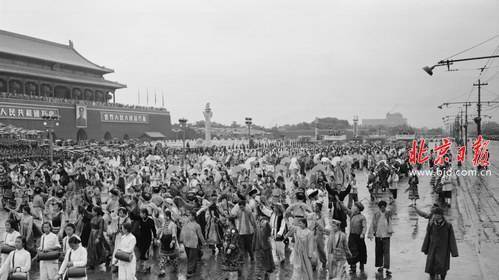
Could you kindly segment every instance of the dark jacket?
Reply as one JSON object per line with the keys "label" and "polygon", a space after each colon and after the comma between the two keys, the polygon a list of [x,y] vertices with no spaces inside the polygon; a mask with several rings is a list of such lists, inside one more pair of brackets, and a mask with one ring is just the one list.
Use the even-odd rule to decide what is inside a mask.
{"label": "dark jacket", "polygon": [[445,221],[441,226],[434,223],[429,224],[421,251],[427,255],[425,273],[436,274],[446,273],[449,269],[450,263],[450,256],[457,257],[458,255],[457,243],[456,242],[452,225]]}

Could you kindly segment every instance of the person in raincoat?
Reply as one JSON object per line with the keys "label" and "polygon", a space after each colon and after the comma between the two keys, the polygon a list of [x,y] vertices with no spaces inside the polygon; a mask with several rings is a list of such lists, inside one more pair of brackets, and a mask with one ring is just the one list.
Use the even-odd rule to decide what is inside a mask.
{"label": "person in raincoat", "polygon": [[294,221],[296,221],[296,225],[289,224],[290,231],[287,233],[286,237],[294,237],[294,245],[292,254],[291,263],[293,267],[292,280],[310,280],[314,279],[313,274],[312,264],[311,262],[316,248],[314,245],[314,235],[312,231],[307,228],[307,219],[303,218],[299,218]]}
{"label": "person in raincoat", "polygon": [[422,251],[427,257],[426,261],[425,272],[429,274],[432,280],[436,279],[436,275],[440,275],[440,280],[445,280],[448,271],[450,266],[450,256],[457,257],[458,255],[458,250],[452,225],[443,218],[443,211],[440,207],[433,210],[433,216],[429,223],[423,244]]}

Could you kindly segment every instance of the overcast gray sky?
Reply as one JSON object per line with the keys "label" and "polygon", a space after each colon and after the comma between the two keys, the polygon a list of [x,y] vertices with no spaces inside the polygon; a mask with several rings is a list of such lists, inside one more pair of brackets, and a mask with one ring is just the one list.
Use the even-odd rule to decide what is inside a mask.
{"label": "overcast gray sky", "polygon": [[[388,112],[400,112],[407,117],[411,125],[435,127],[442,125],[441,117],[458,109],[440,111],[435,107],[445,101],[466,100],[479,73],[470,69],[483,66],[484,62],[455,64],[463,71],[449,72],[438,68],[433,78],[424,73],[421,67],[452,55],[499,33],[499,0],[324,0],[250,0],[159,0],[151,1],[93,0],[70,1],[66,0],[0,0],[0,28],[6,30],[62,43],[73,40],[76,49],[93,62],[116,70],[106,78],[127,84],[128,88],[117,91],[117,102],[137,103],[137,91],[141,93],[141,103],[145,105],[145,93],[149,90],[149,104],[154,103],[154,91],[159,105],[163,92],[174,123],[182,116],[192,121],[203,119],[202,110],[206,102],[210,102],[214,112],[213,121],[228,123],[234,120],[242,123],[248,115],[258,124],[269,126],[312,120],[316,117],[332,116],[350,120],[354,114],[361,118],[381,118]],[[481,78],[492,77],[482,99],[488,100],[499,98],[498,61]],[[491,54],[499,44],[497,39],[458,57]],[[470,98],[477,99],[475,90]],[[495,109],[495,120],[499,116]]]}

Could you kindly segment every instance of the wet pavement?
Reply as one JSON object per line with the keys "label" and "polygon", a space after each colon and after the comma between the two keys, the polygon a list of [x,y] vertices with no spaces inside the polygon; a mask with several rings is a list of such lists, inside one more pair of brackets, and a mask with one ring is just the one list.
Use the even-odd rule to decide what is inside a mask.
{"label": "wet pavement", "polygon": [[[408,194],[403,191],[407,188],[407,179],[403,178],[399,183],[399,195],[395,203],[391,206],[395,213],[393,221],[394,233],[391,240],[391,270],[394,275],[390,278],[376,272],[374,265],[374,241],[366,240],[368,259],[364,274],[359,272],[355,275],[351,275],[349,279],[402,279],[406,280],[413,279],[428,279],[428,275],[424,273],[426,256],[421,252],[421,246],[425,235],[427,220],[418,216],[413,208],[409,207],[411,202],[408,198]],[[482,278],[476,252],[473,248],[473,241],[466,237],[465,227],[456,205],[457,200],[453,199],[452,206],[446,212],[446,218],[453,224],[458,244],[459,258],[452,258],[450,268],[447,279],[460,280],[477,280]],[[205,249],[203,259],[196,275],[189,279],[230,279],[228,275],[221,272],[216,260],[216,256],[212,256],[211,250]],[[367,177],[365,172],[359,171],[357,175],[359,198],[366,208],[363,212],[369,224],[373,213],[377,208],[376,203],[370,201],[366,185]],[[186,267],[185,254],[182,254],[178,273],[170,273],[162,278],[158,278],[158,270],[156,258],[152,259],[153,270],[151,274],[137,273],[137,279],[151,280],[160,279],[186,279]],[[430,177],[420,177],[419,194],[421,199],[417,201],[418,208],[427,212],[436,198],[431,193],[431,188],[429,184]],[[271,274],[270,279],[289,280],[293,271],[288,258],[283,266],[277,268],[275,272]],[[255,264],[246,263],[242,275],[238,278],[243,280],[257,279]],[[117,274],[98,272],[89,272],[88,279],[117,279]],[[319,270],[315,275],[316,279],[329,279],[328,272]],[[39,279],[39,275],[35,268],[31,276],[33,280]],[[388,194],[384,193],[381,198],[388,201]],[[6,214],[2,211],[0,219],[6,219]],[[498,183],[499,178],[490,179]],[[38,264],[33,264],[36,268]]]}

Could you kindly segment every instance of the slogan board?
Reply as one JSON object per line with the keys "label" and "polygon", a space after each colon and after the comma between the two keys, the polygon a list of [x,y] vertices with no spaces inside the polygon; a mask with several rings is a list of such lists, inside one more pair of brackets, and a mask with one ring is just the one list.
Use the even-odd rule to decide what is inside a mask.
{"label": "slogan board", "polygon": [[101,112],[101,122],[108,122],[129,123],[141,123],[141,124],[150,122],[147,114],[141,114],[126,112]]}
{"label": "slogan board", "polygon": [[23,120],[21,119],[41,120],[43,116],[60,116],[58,109],[51,108],[35,107],[13,106],[0,104],[0,119],[16,119]]}

